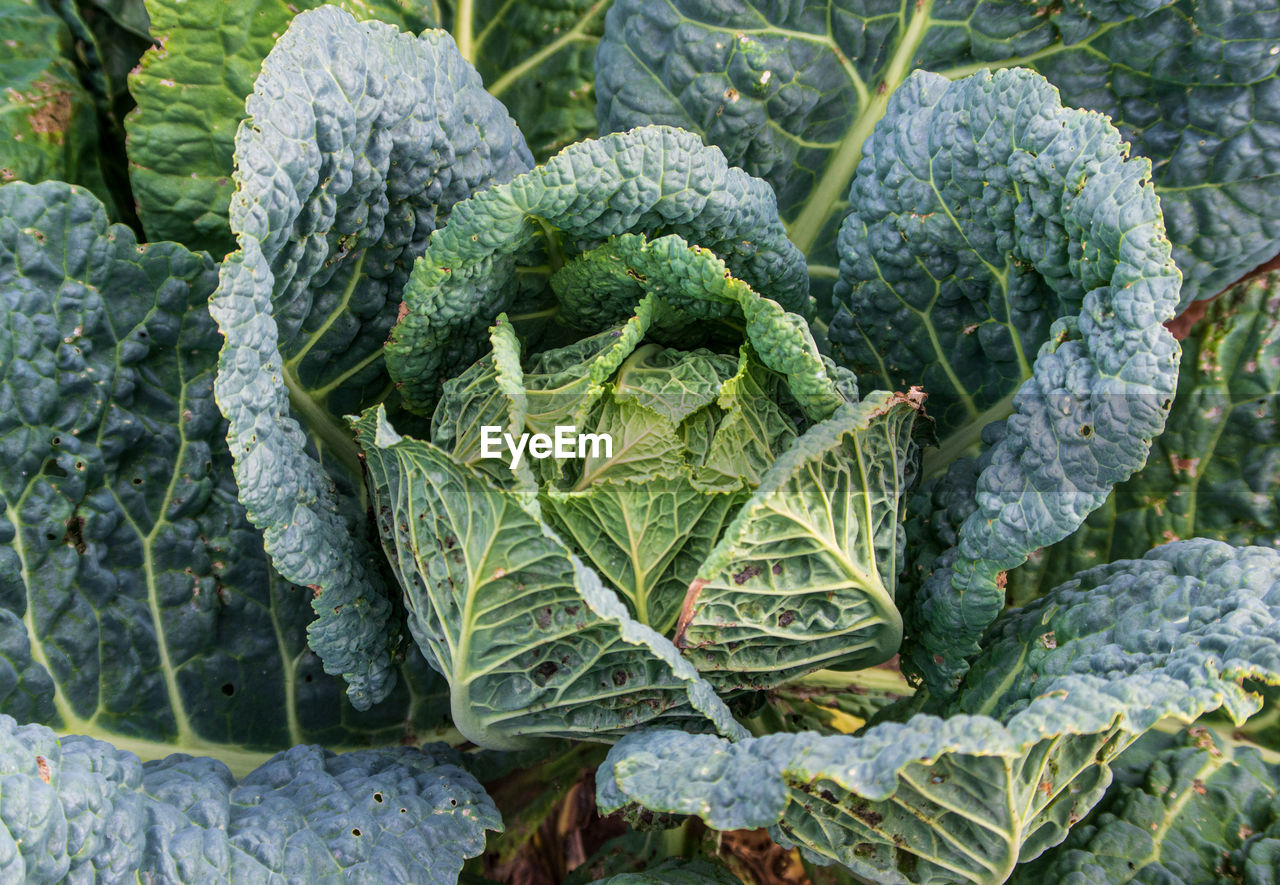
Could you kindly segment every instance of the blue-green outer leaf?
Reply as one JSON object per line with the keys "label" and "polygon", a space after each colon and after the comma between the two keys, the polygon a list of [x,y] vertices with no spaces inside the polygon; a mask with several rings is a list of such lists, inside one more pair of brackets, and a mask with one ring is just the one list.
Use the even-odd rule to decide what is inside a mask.
{"label": "blue-green outer leaf", "polygon": [[171,243],[140,245],[124,226],[109,226],[102,205],[82,188],[48,181],[36,187],[17,182],[0,188],[0,713],[106,739],[151,759],[180,750],[214,754],[242,772],[284,747],[313,740],[341,748],[400,739],[437,728],[447,708],[441,681],[414,652],[400,671],[408,678],[382,703],[359,715],[343,699],[344,685],[327,675],[306,644],[306,625],[313,617],[310,592],[275,575],[238,499],[225,432],[212,391],[221,339],[205,302],[217,281],[210,259]]}
{"label": "blue-green outer leaf", "polygon": [[528,152],[504,109],[486,93],[447,35],[429,30],[417,39],[381,23],[359,23],[340,10],[328,8],[300,14],[265,61],[236,140],[237,190],[231,204],[231,225],[241,248],[225,261],[211,309],[226,338],[215,393],[230,422],[229,438],[242,500],[281,575],[317,593],[310,643],[325,662],[326,671],[345,676],[353,705],[362,709],[386,696],[392,685],[391,653],[400,640],[389,591],[368,532],[356,448],[340,416],[386,398],[388,385],[380,350],[395,317],[408,265],[453,205],[477,188],[508,179],[530,164]]}
{"label": "blue-green outer leaf", "polygon": [[1178,390],[1164,433],[1156,439],[1145,468],[1117,487],[1108,499],[1076,532],[1054,545],[1035,552],[1026,564],[1008,573],[1009,604],[1021,605],[1080,570],[1111,560],[1138,557],[1154,546],[1181,538],[1211,537],[1238,545],[1280,546],[1280,335],[1280,272],[1273,272],[1243,283],[1209,303],[1205,315],[1183,340]]}
{"label": "blue-green outer leaf", "polygon": [[1193,728],[1175,737],[1158,732],[1149,733],[1115,761],[1115,781],[1093,814],[1072,831],[1065,842],[1017,872],[1013,883],[1069,882],[1073,885],[1123,885],[1156,882],[1178,885],[1209,885],[1221,882],[1266,882],[1276,868],[1276,848],[1280,830],[1280,807],[1276,804],[1280,767],[1247,746],[1218,745],[1204,728]]}
{"label": "blue-green outer leaf", "polygon": [[1107,113],[1136,152],[1153,161],[1153,183],[1162,201],[1176,260],[1185,277],[1181,303],[1211,296],[1274,255],[1280,234],[1280,54],[1280,17],[1272,0],[1139,0],[1135,2],[984,2],[980,0],[838,0],[796,3],[619,0],[610,12],[596,58],[598,111],[602,133],[653,123],[687,128],[723,150],[730,161],[774,185],[789,233],[809,259],[824,319],[835,272],[834,239],[866,137],[912,69],[923,69],[956,80],[985,67],[1033,67],[1061,90],[1063,104]]}
{"label": "blue-green outer leaf", "polygon": [[970,450],[988,422],[1005,421],[991,430],[976,488],[977,510],[963,522],[956,549],[943,554],[913,599],[908,618],[911,663],[940,695],[952,690],[982,632],[1004,606],[1000,574],[1022,563],[1033,550],[1064,538],[1106,499],[1112,486],[1140,468],[1167,415],[1176,383],[1178,346],[1162,323],[1174,316],[1179,283],[1145,160],[1127,160],[1118,134],[1101,115],[1061,108],[1055,88],[1031,71],[999,71],[956,81],[918,71],[894,94],[863,155],[840,236],[841,272],[831,338],[847,362],[860,372],[877,372],[891,385],[923,383],[942,443],[932,469],[939,470]]}
{"label": "blue-green outer leaf", "polygon": [[1110,780],[1109,761],[1165,715],[1187,721],[1220,706],[1238,723],[1259,708],[1259,698],[1241,687],[1241,679],[1280,683],[1280,640],[1273,627],[1280,610],[1280,551],[1196,539],[1167,545],[1140,560],[1124,561],[1085,572],[1032,605],[1005,615],[984,638],[983,650],[946,719],[918,713],[907,721],[879,723],[856,737],[778,734],[731,743],[715,737],[652,729],[627,736],[612,749],[598,781],[598,802],[606,812],[634,802],[656,811],[695,814],[717,829],[778,825],[777,835],[803,846],[813,859],[839,862],[861,876],[880,882],[1004,882],[1019,862],[1030,860],[1054,844],[1099,800]]}
{"label": "blue-green outer leaf", "polygon": [[141,765],[135,755],[82,735],[60,737],[39,724],[20,726],[9,716],[0,716],[0,873],[6,880],[37,885],[77,881],[235,882],[256,885],[284,881],[335,884],[356,881],[454,885],[464,860],[483,851],[485,830],[501,830],[501,820],[494,805],[473,777],[457,765],[458,757],[443,745],[375,749],[336,755],[318,746],[298,746],[279,754],[238,782],[220,761],[179,755]]}

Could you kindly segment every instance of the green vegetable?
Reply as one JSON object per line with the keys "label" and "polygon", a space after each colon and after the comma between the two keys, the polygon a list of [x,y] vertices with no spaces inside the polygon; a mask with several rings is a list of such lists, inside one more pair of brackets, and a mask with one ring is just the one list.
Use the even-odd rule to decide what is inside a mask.
{"label": "green vegetable", "polygon": [[[918,450],[912,437],[919,397],[878,392],[859,402],[850,377],[821,359],[802,321],[739,280],[712,252],[671,234],[654,240],[624,233],[566,262],[550,279],[561,321],[587,335],[576,343],[523,357],[514,329],[504,314],[491,332],[492,353],[443,386],[428,443],[396,433],[382,410],[367,412],[357,426],[372,480],[383,541],[406,595],[410,628],[425,654],[450,681],[456,727],[481,746],[507,747],[540,735],[567,737],[609,734],[661,715],[688,716],[684,702],[707,715],[724,734],[738,730],[689,661],[720,690],[762,687],[836,663],[852,667],[884,661],[901,639],[901,619],[892,599],[901,539],[897,508],[915,477]],[[434,239],[415,273],[448,262],[433,290],[412,290],[427,314],[408,313],[394,341],[441,340],[433,320],[458,321],[448,298],[460,282],[483,292],[492,258],[469,264],[448,251],[469,241],[466,223],[555,173],[550,165],[457,206],[447,237]],[[550,434],[557,426],[598,437],[592,447],[544,461],[511,444],[522,433]],[[676,348],[694,320],[703,324],[701,337],[730,351]],[[667,133],[644,131],[611,140],[619,155]],[[622,324],[589,335],[593,328],[616,320],[629,302],[634,313]],[[485,443],[500,430],[508,437],[505,458]],[[416,367],[421,352],[408,344],[401,366]],[[689,648],[688,662],[663,638],[674,631],[677,644]]]}
{"label": "green vegetable", "polygon": [[[718,150],[704,148],[689,134],[656,126],[575,145],[516,181],[480,192],[463,206],[415,267],[402,295],[408,311],[389,341],[385,358],[402,395],[413,410],[426,413],[436,402],[440,382],[468,367],[483,351],[483,332],[499,313],[517,304],[546,323],[595,324],[595,330],[627,316],[644,284],[621,269],[610,276],[604,296],[580,297],[586,308],[570,304],[563,314],[547,278],[607,237],[631,233],[651,237],[674,234],[693,247],[709,250],[724,263],[724,270],[785,309],[804,316],[811,312],[803,258],[785,236],[771,191],[762,183],[727,165]],[[586,267],[576,278],[581,286],[592,286]],[[588,312],[600,301],[599,316]]]}
{"label": "green vegetable", "polygon": [[[602,769],[597,798],[606,812],[634,802],[653,810],[696,815],[718,830],[777,825],[776,837],[801,845],[815,858],[837,862],[871,881],[1003,883],[1018,863],[1031,860],[1062,840],[1068,828],[1098,802],[1110,781],[1109,761],[1165,715],[1186,721],[1222,705],[1238,723],[1259,708],[1259,698],[1240,687],[1242,677],[1280,683],[1280,645],[1272,628],[1280,606],[1280,553],[1267,548],[1234,548],[1216,541],[1196,540],[1165,545],[1140,560],[1122,561],[1087,571],[1025,608],[1006,614],[994,625],[946,718],[923,714],[874,726],[856,737],[785,733],[731,742],[712,736],[665,730],[637,731],[616,744]],[[1165,612],[1178,612],[1184,621],[1172,628]]]}
{"label": "green vegetable", "polygon": [[312,588],[317,619],[308,630],[309,642],[331,674],[344,676],[352,704],[362,710],[386,697],[395,683],[391,661],[402,640],[381,567],[366,534],[364,494],[355,446],[339,416],[379,401],[388,393],[381,346],[393,321],[409,264],[454,203],[477,187],[508,178],[529,163],[519,133],[445,35],[431,31],[416,39],[380,23],[359,23],[338,9],[323,9],[301,15],[268,57],[237,138],[237,191],[231,206],[231,224],[241,248],[225,260],[210,308],[226,339],[215,393],[231,425],[227,434],[244,509],[263,533],[274,567],[288,580]]}
{"label": "green vegetable", "polygon": [[747,0],[729,7],[703,0],[619,0],[608,16],[598,55],[598,113],[603,133],[656,123],[686,128],[723,149],[730,161],[775,186],[789,234],[809,258],[816,291],[824,301],[834,280],[840,253],[835,242],[867,138],[913,70],[926,70],[957,81],[983,69],[1022,67],[1037,70],[1061,91],[1061,104],[1107,113],[1137,154],[1150,159],[1177,263],[1185,278],[1181,304],[1211,296],[1274,255],[1280,232],[1280,169],[1275,160],[1280,142],[1280,104],[1276,100],[1280,22],[1272,0],[1178,0],[1081,0],[1067,3],[826,0],[780,6]]}
{"label": "green vegetable", "polygon": [[1176,389],[1177,344],[1161,323],[1172,316],[1179,286],[1145,161],[1127,161],[1117,132],[1101,116],[1060,108],[1054,90],[1034,73],[1005,71],[952,83],[937,75],[915,73],[891,99],[885,116],[867,142],[840,236],[841,273],[831,337],[839,353],[864,379],[878,375],[886,386],[923,385],[938,423],[939,450],[926,455],[925,475],[940,474],[982,440],[988,444],[976,473],[965,465],[937,480],[942,487],[959,481],[977,505],[960,526],[953,547],[929,565],[906,615],[912,624],[911,661],[937,693],[951,690],[982,632],[1003,606],[1002,573],[1070,533],[1145,461],[1152,439],[1161,432]]}
{"label": "green vegetable", "polygon": [[39,724],[18,726],[11,717],[0,715],[0,783],[8,803],[0,832],[0,871],[7,880],[32,884],[71,881],[226,881],[260,883],[305,877],[308,882],[390,881],[453,885],[464,860],[483,851],[485,830],[501,830],[499,813],[474,779],[457,765],[458,755],[443,746],[381,748],[336,755],[316,746],[299,746],[275,756],[237,783],[224,764],[213,759],[178,755],[141,765],[135,755],[83,736],[60,737]]}
{"label": "green vegetable", "polygon": [[343,685],[326,675],[305,640],[312,593],[282,580],[272,569],[236,495],[224,421],[211,395],[220,338],[204,304],[217,279],[211,260],[175,244],[139,245],[126,227],[108,225],[103,206],[81,188],[47,181],[37,186],[16,183],[0,188],[0,521],[0,707],[10,716],[112,741],[150,759],[178,751],[216,753],[240,774],[294,743],[322,741],[335,748],[384,743],[445,727],[440,682],[415,652],[401,665],[407,680],[384,702],[362,715],[343,702]]}
{"label": "green vegetable", "polygon": [[[235,134],[265,57],[299,13],[323,5],[317,0],[148,0],[157,47],[146,53],[129,83],[138,108],[128,119],[130,172],[143,223],[151,239],[172,239],[221,257],[237,247],[228,209],[235,188],[233,156]],[[592,53],[602,27],[607,0],[528,3],[423,3],[406,0],[340,0],[337,6],[362,21],[382,21],[415,34],[441,26],[451,35],[463,60],[477,68],[490,94],[502,100],[520,125],[535,154],[541,158],[595,131]],[[438,30],[433,40],[447,40]]]}
{"label": "green vegetable", "polygon": [[1009,573],[1008,594],[1014,602],[1025,602],[1075,571],[1112,559],[1138,557],[1155,545],[1190,537],[1211,537],[1239,545],[1276,546],[1280,535],[1280,433],[1275,409],[1280,388],[1280,273],[1273,272],[1236,287],[1210,304],[1204,319],[1183,342],[1178,391],[1165,433],[1156,440],[1145,468],[1118,487],[1076,532],[1053,546],[1037,551],[1026,565]]}
{"label": "green vegetable", "polygon": [[1280,766],[1248,747],[1219,746],[1204,728],[1193,728],[1174,737],[1156,731],[1145,736],[1115,761],[1114,785],[1092,815],[1074,829],[1062,845],[1015,876],[1013,882],[1065,881],[1111,885],[1155,881],[1189,885],[1201,882],[1234,881],[1264,881],[1275,870],[1275,849],[1280,823],[1276,802]]}
{"label": "green vegetable", "polygon": [[705,2],[309,0],[0,0],[7,131],[0,168],[0,880],[43,882],[676,883],[872,882],[1261,883],[1276,880],[1280,585],[1275,438],[1277,270],[1208,301],[1280,251],[1280,18],[1271,0]]}

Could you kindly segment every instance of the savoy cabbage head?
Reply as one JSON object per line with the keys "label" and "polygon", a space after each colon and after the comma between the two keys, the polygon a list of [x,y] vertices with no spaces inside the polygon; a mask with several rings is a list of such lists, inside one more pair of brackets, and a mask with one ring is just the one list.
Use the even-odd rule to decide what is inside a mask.
{"label": "savoy cabbage head", "polygon": [[1265,0],[1018,2],[473,2],[209,0],[3,0],[7,143],[0,160],[0,879],[35,882],[791,883],[1268,882],[1280,875],[1275,782],[1280,665],[1279,272],[1206,301],[1278,251],[1280,14]]}

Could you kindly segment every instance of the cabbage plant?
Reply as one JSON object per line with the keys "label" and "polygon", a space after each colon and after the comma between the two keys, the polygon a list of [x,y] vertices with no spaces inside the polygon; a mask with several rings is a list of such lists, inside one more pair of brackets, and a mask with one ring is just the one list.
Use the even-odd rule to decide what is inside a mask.
{"label": "cabbage plant", "polygon": [[[491,354],[445,384],[434,411],[429,442],[397,434],[379,405],[356,426],[368,467],[384,545],[410,602],[409,629],[451,687],[454,724],[484,746],[516,746],[542,735],[590,736],[697,709],[721,729],[737,730],[708,690],[762,689],[828,666],[857,668],[879,664],[895,654],[903,630],[893,593],[905,536],[899,512],[916,474],[919,394],[876,393],[859,400],[853,376],[820,357],[803,320],[736,280],[715,255],[672,234],[655,240],[624,233],[568,261],[550,280],[560,300],[558,328],[606,326],[572,344],[546,349],[523,361],[513,321],[502,313],[490,334]],[[534,432],[548,439],[556,429],[581,432],[579,447],[522,459],[514,438]],[[485,444],[502,430],[507,453]],[[507,198],[502,187],[488,192],[495,202]]]}
{"label": "cabbage plant", "polygon": [[824,882],[1267,882],[1277,877],[1276,703],[1280,696],[1279,273],[1231,284],[1277,252],[1280,19],[1264,0],[1023,3],[403,2],[3,0],[7,133],[0,160],[0,872],[3,881],[731,883]]}

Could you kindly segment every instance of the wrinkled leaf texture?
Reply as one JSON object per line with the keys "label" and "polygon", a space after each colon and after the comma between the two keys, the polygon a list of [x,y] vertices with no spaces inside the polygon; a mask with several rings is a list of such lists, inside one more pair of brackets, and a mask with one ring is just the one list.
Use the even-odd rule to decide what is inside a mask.
{"label": "wrinkled leaf texture", "polygon": [[0,715],[0,789],[6,799],[0,809],[0,874],[8,881],[39,885],[75,881],[114,882],[233,882],[254,885],[285,881],[314,883],[393,882],[421,885],[454,885],[464,860],[483,851],[485,830],[501,830],[499,813],[473,777],[458,766],[458,755],[443,745],[371,749],[336,755],[318,746],[298,746],[276,755],[238,782],[219,760],[179,755],[146,763],[101,741],[77,735],[60,737],[41,725],[17,725],[12,718]]}
{"label": "wrinkled leaf texture", "polygon": [[1140,560],[1125,560],[1086,571],[1030,605],[1002,616],[984,638],[982,651],[945,718],[924,714],[876,725],[856,737],[780,733],[736,742],[666,730],[643,730],[627,736],[612,749],[598,780],[598,801],[604,812],[635,803],[655,811],[695,814],[717,830],[776,825],[775,838],[802,846],[810,859],[841,864],[873,882],[1000,883],[1011,875],[1017,863],[1033,859],[1063,839],[1068,829],[1099,801],[1111,780],[1109,761],[1164,716],[1187,721],[1220,706],[1238,723],[1257,710],[1261,700],[1241,687],[1241,679],[1280,683],[1280,645],[1274,629],[1280,603],[1280,552],[1264,547],[1235,548],[1209,539],[1166,544]]}
{"label": "wrinkled leaf texture", "polygon": [[790,235],[812,261],[816,292],[824,301],[836,276],[836,235],[867,136],[911,71],[921,68],[956,81],[984,68],[1032,67],[1060,89],[1062,104],[1107,113],[1137,153],[1150,159],[1178,265],[1185,277],[1181,303],[1212,296],[1275,254],[1280,234],[1280,65],[1280,12],[1272,0],[1087,0],[1056,4],[978,0],[834,0],[800,3],[619,0],[610,11],[596,60],[598,109],[602,133],[657,123],[690,129],[724,150],[730,161],[775,186]]}
{"label": "wrinkled leaf texture", "polygon": [[[981,633],[1004,605],[1003,575],[1037,549],[1072,533],[1118,483],[1140,468],[1169,411],[1176,383],[1178,346],[1162,323],[1172,317],[1179,283],[1145,160],[1128,160],[1118,134],[1101,115],[1061,108],[1055,90],[1035,73],[1019,70],[977,74],[958,82],[918,71],[891,97],[886,114],[868,140],[840,234],[841,278],[836,291],[842,306],[830,330],[838,353],[868,382],[877,375],[890,387],[922,383],[938,427],[939,449],[926,455],[925,476],[944,474],[937,484],[974,483],[964,494],[978,506],[959,527],[956,544],[927,568],[913,598],[905,604],[909,646],[905,657],[939,695],[951,691]],[[988,445],[977,470],[957,462],[982,439]]]}
{"label": "wrinkled leaf texture", "polygon": [[401,644],[399,617],[366,513],[357,449],[340,417],[384,399],[390,391],[381,353],[410,264],[452,207],[477,188],[508,179],[531,163],[515,125],[443,32],[429,31],[416,38],[380,22],[359,23],[338,8],[301,13],[267,57],[237,136],[237,192],[231,204],[231,225],[241,248],[224,261],[211,310],[226,338],[215,393],[230,424],[228,436],[241,497],[251,521],[264,532],[267,550],[281,575],[314,591],[317,616],[308,638],[329,673],[343,674],[353,706],[362,710],[385,698],[395,683],[391,662]]}
{"label": "wrinkled leaf texture", "polygon": [[1073,829],[1064,843],[1018,871],[1012,883],[1070,882],[1074,885],[1125,885],[1157,881],[1169,885],[1195,885],[1233,881],[1250,883],[1271,881],[1280,860],[1280,806],[1277,802],[1280,766],[1263,758],[1255,748],[1225,744],[1221,748],[1204,728],[1193,728],[1181,734],[1148,733],[1114,762],[1114,784],[1092,814]]}
{"label": "wrinkled leaf texture", "polygon": [[[227,212],[235,186],[233,175],[234,136],[264,59],[298,13],[323,5],[317,0],[148,0],[153,35],[160,45],[145,54],[129,85],[138,109],[128,117],[130,172],[141,218],[149,239],[171,239],[220,257],[237,248]],[[443,27],[454,37],[465,60],[477,68],[488,91],[510,110],[539,159],[595,131],[593,55],[609,0],[539,0],[532,2],[429,3],[418,0],[338,0],[337,5],[358,19],[382,21],[416,34],[426,28]]]}
{"label": "wrinkled leaf texture", "polygon": [[383,703],[360,715],[345,702],[342,683],[326,675],[305,642],[311,593],[276,576],[237,498],[223,421],[211,390],[221,339],[205,305],[217,276],[210,258],[171,243],[140,245],[123,225],[109,226],[101,203],[79,186],[50,182],[0,186],[0,543],[0,712],[74,733],[93,734],[153,759],[179,749],[216,754],[241,773],[274,751],[313,740],[340,748],[398,740],[438,728],[447,710],[440,681],[414,652],[402,667],[407,680]]}

